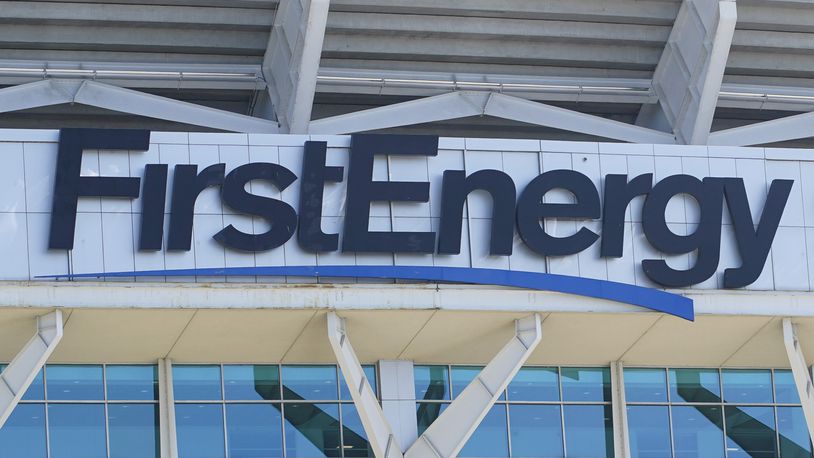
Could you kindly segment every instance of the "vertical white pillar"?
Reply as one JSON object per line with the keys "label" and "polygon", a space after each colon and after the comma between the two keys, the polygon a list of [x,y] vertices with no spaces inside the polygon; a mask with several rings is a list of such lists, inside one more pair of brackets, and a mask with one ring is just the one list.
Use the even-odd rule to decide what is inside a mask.
{"label": "vertical white pillar", "polygon": [[624,382],[623,364],[621,361],[611,362],[611,373],[612,403],[614,444],[614,454],[615,458],[630,458],[629,437]]}
{"label": "vertical white pillar", "polygon": [[414,377],[414,365],[412,361],[406,360],[380,360],[379,364],[380,394],[384,415],[389,423],[398,442],[405,448],[409,448],[417,439],[417,422]]}
{"label": "vertical white pillar", "polygon": [[178,458],[175,416],[172,371],[172,363],[171,359],[159,359],[158,364],[159,412],[159,438],[160,442],[161,458]]}

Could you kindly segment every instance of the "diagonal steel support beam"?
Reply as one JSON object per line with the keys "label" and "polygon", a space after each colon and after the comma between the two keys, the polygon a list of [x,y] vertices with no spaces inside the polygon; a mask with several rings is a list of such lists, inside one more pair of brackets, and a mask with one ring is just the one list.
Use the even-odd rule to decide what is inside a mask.
{"label": "diagonal steel support beam", "polygon": [[515,335],[464,390],[427,429],[405,453],[405,458],[447,458],[456,457],[495,402],[542,339],[541,317],[537,314],[515,321]]}
{"label": "diagonal steel support beam", "polygon": [[624,123],[600,117],[540,103],[502,94],[494,93],[489,99],[485,109],[484,114],[507,119],[592,135],[629,142],[642,143],[676,143],[673,135],[651,129]]}
{"label": "diagonal steel support beam", "polygon": [[790,318],[784,318],[782,322],[784,344],[787,352],[795,383],[802,406],[809,434],[809,439],[814,439],[814,384],[812,381],[811,375],[808,371],[806,361],[801,349],[795,327]]}
{"label": "diagonal steel support beam", "polygon": [[712,133],[709,138],[709,145],[734,146],[749,146],[806,138],[814,136],[814,112],[800,114],[777,119],[719,131]]}
{"label": "diagonal steel support beam", "polygon": [[402,450],[385,416],[357,358],[346,333],[345,320],[330,311],[327,316],[328,337],[342,373],[350,392],[375,456],[382,458],[403,458]]}
{"label": "diagonal steel support beam", "polygon": [[81,85],[81,81],[51,80],[44,80],[0,89],[0,113],[53,105],[68,103],[73,102],[73,96]]}
{"label": "diagonal steel support beam", "polygon": [[0,428],[2,427],[63,336],[63,326],[62,313],[60,309],[45,315],[36,318],[36,333],[26,344],[23,348],[0,374]]}

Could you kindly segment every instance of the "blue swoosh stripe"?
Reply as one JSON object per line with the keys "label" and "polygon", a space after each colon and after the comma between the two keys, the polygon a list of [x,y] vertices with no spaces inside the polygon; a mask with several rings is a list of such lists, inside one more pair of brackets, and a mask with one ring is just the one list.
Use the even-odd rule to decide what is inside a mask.
{"label": "blue swoosh stripe", "polygon": [[403,279],[503,286],[557,292],[613,301],[638,306],[694,321],[693,299],[665,291],[617,282],[554,274],[494,269],[428,266],[383,266],[359,265],[354,266],[270,266],[182,269],[52,275],[36,277],[55,279],[180,276],[285,276],[308,277],[337,277]]}

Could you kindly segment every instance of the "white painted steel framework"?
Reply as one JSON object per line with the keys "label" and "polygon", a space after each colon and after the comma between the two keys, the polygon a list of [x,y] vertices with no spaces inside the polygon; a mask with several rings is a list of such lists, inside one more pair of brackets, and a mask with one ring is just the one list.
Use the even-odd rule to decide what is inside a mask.
{"label": "white painted steel framework", "polygon": [[285,133],[306,133],[310,120],[329,8],[329,0],[280,0],[262,66],[263,72],[268,82],[268,91],[276,115],[276,119]]}
{"label": "white painted steel framework", "polygon": [[13,411],[22,397],[62,338],[63,334],[63,319],[61,310],[56,310],[48,314],[36,318],[36,333],[26,344],[4,370],[0,374],[0,415],[0,429]]}
{"label": "white painted steel framework", "polygon": [[158,383],[159,405],[159,430],[160,452],[161,458],[178,458],[178,453],[175,414],[175,406],[172,371],[172,360],[168,358],[163,358],[158,360]]}
{"label": "white painted steel framework", "polygon": [[709,134],[737,21],[736,3],[732,0],[685,0],[682,4],[653,78],[653,87],[660,101],[657,106],[646,105],[640,113],[637,124],[658,128],[667,128],[675,134],[678,144],[706,144]]}
{"label": "white painted steel framework", "polygon": [[810,438],[814,439],[814,384],[803,354],[800,345],[795,327],[790,318],[784,318],[782,322],[784,344],[787,352],[795,384],[801,403]]}
{"label": "white painted steel framework", "polygon": [[516,331],[515,335],[427,429],[405,453],[405,458],[425,458],[429,457],[448,458],[455,457],[466,443],[494,403],[508,385],[542,339],[541,319],[539,314],[535,314],[515,321]]}
{"label": "white painted steel framework", "polygon": [[615,458],[630,458],[631,454],[630,451],[626,401],[624,383],[624,365],[621,361],[611,362],[610,368],[611,376],[612,400],[614,447],[614,454]]}
{"label": "white painted steel framework", "polygon": [[372,450],[377,457],[388,458],[398,458],[403,457],[402,448],[392,431],[389,423],[386,419],[377,398],[366,377],[359,361],[346,334],[345,321],[331,311],[327,316],[328,335],[330,343],[345,381],[358,412]]}

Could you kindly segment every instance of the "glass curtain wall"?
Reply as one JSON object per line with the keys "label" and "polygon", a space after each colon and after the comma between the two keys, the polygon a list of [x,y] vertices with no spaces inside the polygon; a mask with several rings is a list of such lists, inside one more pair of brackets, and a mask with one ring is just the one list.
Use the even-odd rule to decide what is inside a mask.
{"label": "glass curtain wall", "polygon": [[153,365],[49,365],[40,372],[0,431],[0,456],[19,458],[146,458],[159,456],[157,367]]}
{"label": "glass curtain wall", "polygon": [[[460,457],[546,457],[613,458],[613,447],[610,374],[609,368],[546,367],[523,367],[499,398],[460,453]],[[422,433],[466,387],[478,374],[482,367],[471,366],[417,365],[415,369],[415,387],[417,402],[418,433]]]}
{"label": "glass curtain wall", "polygon": [[802,410],[791,372],[786,370],[753,369],[625,368],[624,373],[631,455],[634,458],[775,458],[812,458],[812,448]]}
{"label": "glass curtain wall", "polygon": [[[336,365],[173,365],[173,373],[176,425],[180,458],[343,457],[373,457],[372,452],[349,392]],[[375,366],[363,366],[368,380],[377,392]]]}

